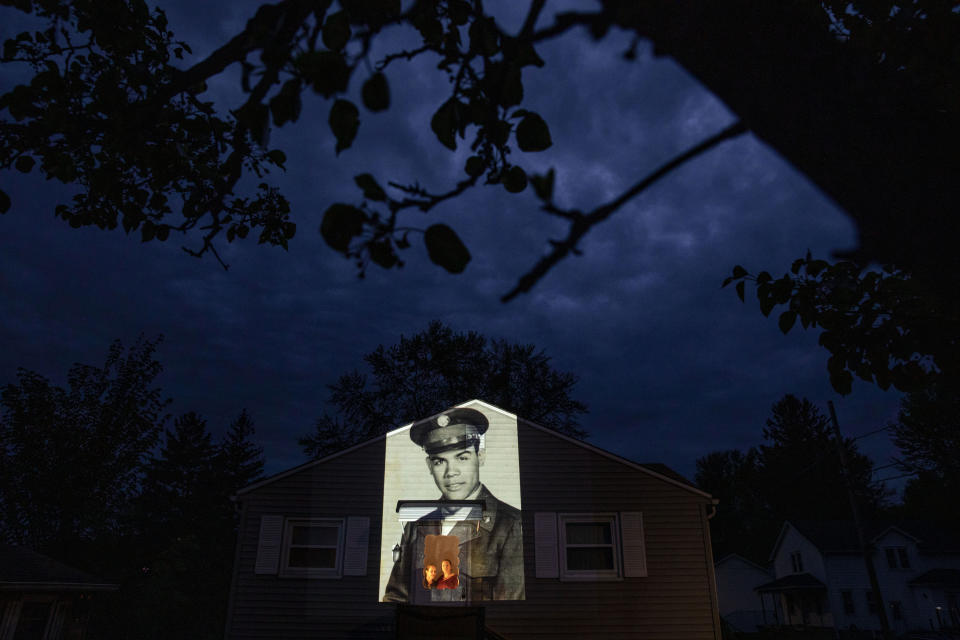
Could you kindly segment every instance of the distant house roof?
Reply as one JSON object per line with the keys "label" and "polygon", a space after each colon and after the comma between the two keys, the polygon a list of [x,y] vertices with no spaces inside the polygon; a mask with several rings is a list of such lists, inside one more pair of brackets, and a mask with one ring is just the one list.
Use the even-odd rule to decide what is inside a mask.
{"label": "distant house roof", "polygon": [[4,545],[0,545],[0,590],[114,590],[119,586],[107,583],[103,580],[92,575],[59,562],[53,559],[24,547]]}
{"label": "distant house roof", "polygon": [[924,587],[945,588],[951,589],[960,588],[960,570],[956,569],[945,569],[940,568],[930,570],[916,577],[908,583],[912,586]]}
{"label": "distant house roof", "polygon": [[[942,527],[928,521],[912,520],[877,520],[864,523],[865,536],[868,542],[876,542],[891,530],[895,530],[915,540],[921,552],[928,553],[960,552],[960,537]],[[788,524],[792,526],[823,553],[860,553],[860,548],[856,531],[851,520],[791,520],[785,524],[771,554],[771,559],[776,552]]]}
{"label": "distant house roof", "polygon": [[770,574],[771,570],[760,565],[752,561],[745,557],[735,553],[730,553],[719,560],[715,562],[715,566],[719,567],[722,565],[738,562],[756,569],[765,573]]}
{"label": "distant house roof", "polygon": [[825,589],[826,585],[815,577],[808,573],[801,573],[799,574],[792,574],[764,584],[754,588],[754,591],[768,592],[772,592],[794,590],[812,590]]}
{"label": "distant house roof", "polygon": [[[698,487],[683,476],[662,463],[637,463],[595,446],[534,423],[481,400],[475,399],[455,406],[462,407],[473,405],[481,405],[485,408],[513,418],[524,424],[616,461],[660,478],[660,479],[709,499],[713,499],[711,495]],[[412,423],[394,429],[389,432],[319,459],[313,460],[257,481],[237,491],[234,497],[239,497],[273,482],[351,452],[379,441],[387,436],[411,427]]]}

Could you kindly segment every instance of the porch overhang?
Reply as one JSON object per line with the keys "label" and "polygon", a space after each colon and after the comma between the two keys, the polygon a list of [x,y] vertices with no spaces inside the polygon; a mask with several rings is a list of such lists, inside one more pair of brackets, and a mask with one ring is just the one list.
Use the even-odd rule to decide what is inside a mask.
{"label": "porch overhang", "polygon": [[754,591],[761,593],[777,593],[799,591],[822,591],[826,590],[826,585],[818,579],[808,573],[792,574],[754,588]]}

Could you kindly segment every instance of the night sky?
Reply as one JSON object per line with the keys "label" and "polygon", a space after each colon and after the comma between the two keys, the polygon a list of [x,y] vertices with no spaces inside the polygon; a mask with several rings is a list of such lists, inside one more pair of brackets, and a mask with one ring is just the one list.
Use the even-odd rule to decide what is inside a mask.
{"label": "night sky", "polygon": [[[287,152],[287,171],[269,176],[290,198],[298,231],[288,251],[247,241],[218,247],[230,270],[225,272],[211,256],[200,260],[185,255],[180,245],[197,246],[196,239],[172,235],[166,243],[141,244],[138,234],[71,228],[53,216],[54,205],[70,196],[69,188],[34,175],[0,174],[14,205],[0,222],[0,383],[15,382],[18,366],[37,371],[61,385],[72,362],[102,365],[110,341],[165,334],[158,358],[166,368],[158,383],[173,400],[169,413],[200,412],[218,436],[243,407],[251,411],[270,474],[305,461],[296,441],[326,409],[327,385],[362,363],[363,354],[423,330],[430,320],[545,349],[556,368],[579,376],[574,395],[591,409],[581,420],[593,444],[639,462],[663,462],[692,479],[696,458],[716,450],[757,445],[772,404],[786,393],[808,397],[824,410],[832,398],[844,433],[851,437],[882,427],[895,416],[900,395],[856,381],[851,395],[841,399],[828,384],[825,350],[817,346],[817,333],[796,328],[787,336],[761,314],[749,288],[746,305],[720,284],[735,264],[780,275],[809,249],[818,258],[857,244],[851,220],[791,166],[750,135],[726,143],[677,170],[590,233],[580,247],[584,254],[561,262],[533,291],[505,305],[498,301],[566,229],[541,211],[531,189],[514,196],[499,186],[482,187],[424,214],[408,212],[412,227],[446,222],[462,236],[474,257],[463,274],[453,276],[431,263],[420,241],[402,255],[404,269],[386,271],[374,265],[360,281],[353,264],[327,247],[318,232],[322,212],[334,201],[361,202],[351,177],[361,173],[444,192],[462,178],[467,143],[451,154],[428,129],[431,115],[450,93],[445,76],[428,60],[390,66],[391,109],[378,115],[362,109],[356,143],[337,158],[327,120],[329,102],[307,95],[300,121],[272,132],[270,146]],[[617,31],[598,43],[579,30],[537,47],[547,67],[524,69],[525,107],[541,114],[550,125],[554,146],[543,153],[515,153],[512,160],[534,172],[557,169],[557,204],[586,209],[613,198],[655,168],[734,121],[727,108],[670,59],[655,57],[646,43],[633,63],[620,58],[631,40]],[[205,2],[162,3],[178,36],[193,45],[195,61],[241,30],[260,2]],[[232,66],[207,92],[221,107],[236,106],[240,70]],[[879,466],[895,453],[885,432],[859,441]],[[408,37],[387,34],[377,51],[414,45]],[[515,33],[524,16],[497,13],[500,26]],[[363,70],[352,78],[349,97],[358,103]],[[23,78],[1,68],[3,91]],[[539,24],[544,26],[565,3],[550,3]],[[20,20],[0,28],[4,40],[24,26]]]}

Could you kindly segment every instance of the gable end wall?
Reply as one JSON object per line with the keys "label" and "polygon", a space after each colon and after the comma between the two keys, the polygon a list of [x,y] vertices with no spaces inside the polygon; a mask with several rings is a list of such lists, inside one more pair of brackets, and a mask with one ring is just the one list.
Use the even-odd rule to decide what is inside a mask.
{"label": "gable end wall", "polygon": [[[702,496],[540,430],[527,427],[520,421],[519,438],[526,588],[526,601],[486,603],[487,626],[508,638],[652,638],[719,639],[707,518],[708,501]],[[333,637],[390,638],[394,606],[377,602],[384,448],[383,438],[353,452],[273,482],[243,496],[246,514],[241,531],[238,571],[233,594],[229,639]],[[535,512],[582,513],[642,511],[649,576],[606,582],[568,582],[535,578],[534,519]],[[369,516],[370,540],[367,576],[327,580],[306,580],[253,575],[261,514],[319,517]]]}
{"label": "gable end wall", "polygon": [[[393,613],[389,606],[378,604],[378,573],[383,482],[384,439],[379,439],[350,453],[277,480],[242,496],[244,515],[239,534],[238,566],[235,571],[227,638],[231,640],[315,638],[378,638],[391,637]],[[369,543],[366,576],[347,576],[337,579],[306,579],[254,574],[261,515],[282,515],[286,517],[343,518],[350,516],[370,517]]]}

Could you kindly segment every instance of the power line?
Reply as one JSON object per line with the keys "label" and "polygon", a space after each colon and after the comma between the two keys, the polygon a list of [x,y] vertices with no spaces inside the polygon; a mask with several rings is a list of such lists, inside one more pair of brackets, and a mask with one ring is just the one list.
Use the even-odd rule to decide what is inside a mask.
{"label": "power line", "polygon": [[899,462],[900,461],[896,461],[882,466],[873,467],[873,471],[876,472],[880,470],[892,467],[903,466],[903,463]]}
{"label": "power line", "polygon": [[892,429],[894,425],[887,425],[887,426],[852,438],[853,441],[857,440],[885,431]]}
{"label": "power line", "polygon": [[918,472],[912,472],[881,479],[879,479],[875,482],[881,482],[898,479],[905,477],[912,476],[916,476]]}
{"label": "power line", "polygon": [[871,588],[877,607],[876,613],[879,619],[883,639],[890,640],[893,636],[886,614],[884,603],[871,553],[866,543],[865,534],[860,517],[858,504],[854,492],[847,464],[843,437],[840,430],[834,406],[832,401],[828,401],[827,404],[839,455],[840,469],[846,487],[851,509],[851,513],[860,548],[862,552]]}

